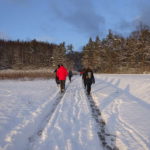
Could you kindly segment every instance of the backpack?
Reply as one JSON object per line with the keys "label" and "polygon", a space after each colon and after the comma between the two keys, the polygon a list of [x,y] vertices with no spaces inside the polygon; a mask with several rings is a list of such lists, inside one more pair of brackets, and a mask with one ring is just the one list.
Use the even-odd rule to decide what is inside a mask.
{"label": "backpack", "polygon": [[92,72],[87,72],[86,78],[91,79],[92,77]]}

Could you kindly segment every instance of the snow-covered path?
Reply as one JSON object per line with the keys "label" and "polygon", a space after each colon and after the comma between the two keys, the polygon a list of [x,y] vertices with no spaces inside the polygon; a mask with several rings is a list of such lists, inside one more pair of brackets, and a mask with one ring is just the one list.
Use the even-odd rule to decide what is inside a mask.
{"label": "snow-covered path", "polygon": [[77,150],[75,149],[82,150],[99,150],[100,148],[100,144],[96,131],[94,127],[94,121],[91,115],[89,108],[87,104],[87,98],[81,83],[81,79],[77,78],[69,85],[65,93],[61,98],[61,102],[59,103],[52,116],[48,122],[41,135],[33,144],[33,145],[31,149],[36,150],[50,149],[53,150]]}
{"label": "snow-covered path", "polygon": [[[4,126],[14,121],[9,118],[8,123],[2,122],[5,125],[1,127],[5,130],[3,130],[3,136],[1,136],[2,143],[1,145],[1,149],[14,150],[45,150],[49,149],[56,150],[74,150],[79,149],[77,150],[90,149],[97,150],[101,149],[101,144],[98,137],[95,127],[95,123],[93,118],[92,118],[90,109],[88,105],[87,98],[82,83],[81,78],[77,77],[70,83],[67,82],[66,91],[64,94],[59,93],[59,89],[56,87],[52,88],[52,86],[47,91],[44,85],[48,86],[47,82],[42,80],[41,84],[35,81],[27,81],[27,85],[18,80],[21,88],[15,88],[22,93],[15,93],[14,89],[10,90],[11,92],[11,97],[15,96],[12,100],[20,103],[14,105],[4,102],[5,94],[1,92],[1,98],[3,98],[2,102],[11,112],[7,112],[6,108],[2,109],[2,116],[9,115],[14,115],[13,110],[18,108],[20,110],[16,110],[16,115],[19,120],[12,116],[15,122],[6,130]],[[30,82],[36,83],[34,89],[32,88],[33,91],[22,91],[23,86],[31,86]],[[2,82],[1,86],[4,91],[17,85],[12,81],[9,82],[10,87],[6,87]],[[36,94],[34,93],[37,89],[37,85],[40,85],[39,92],[40,100],[37,95],[38,104],[34,99]],[[22,107],[23,105],[23,111],[18,107],[21,106],[20,102],[24,101]],[[34,102],[37,106],[37,108],[33,108]],[[47,93],[50,89],[51,96]],[[55,85],[56,84],[51,81],[51,85]],[[31,109],[27,108],[31,105]],[[7,98],[6,100],[8,101],[11,100]],[[44,96],[42,99],[41,95]],[[15,106],[20,105],[17,107]],[[3,113],[6,112],[6,114]]]}
{"label": "snow-covered path", "polygon": [[73,80],[70,84],[67,80],[67,88],[64,94],[59,94],[59,89],[56,85],[54,80],[17,81],[0,81],[0,150],[64,150],[104,150],[108,149],[103,146],[109,144],[113,147],[117,147],[121,150],[150,150],[150,116],[149,118],[150,110],[150,75],[95,75],[96,79],[96,83],[92,87],[92,96],[88,97],[87,96],[83,87],[81,77],[77,76],[74,76]]}

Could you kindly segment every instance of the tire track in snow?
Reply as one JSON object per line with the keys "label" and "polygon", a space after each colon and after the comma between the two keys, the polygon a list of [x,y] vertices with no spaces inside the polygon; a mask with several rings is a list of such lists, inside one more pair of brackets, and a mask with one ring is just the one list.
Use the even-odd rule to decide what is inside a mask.
{"label": "tire track in snow", "polygon": [[55,149],[70,150],[72,149],[77,150],[86,149],[84,150],[89,150],[96,149],[94,150],[102,149],[96,132],[95,131],[94,120],[91,116],[90,109],[87,102],[85,93],[81,83],[78,77],[77,80],[70,84],[70,85],[63,98],[57,107],[52,116],[41,135],[34,145],[30,150],[44,150],[49,149],[53,150]]}
{"label": "tire track in snow", "polygon": [[104,149],[105,150],[119,150],[117,146],[116,148],[115,141],[116,143],[116,136],[112,134],[111,135],[106,127],[106,124],[101,115],[101,113],[99,109],[96,105],[92,97],[93,96],[88,96],[87,94],[87,98],[91,109],[92,116],[95,120],[96,123],[97,133],[101,143],[102,143],[102,145]]}
{"label": "tire track in snow", "polygon": [[[43,117],[38,129],[33,135],[28,138],[30,145],[28,149],[29,150],[34,149],[34,145],[36,145],[36,140],[37,142],[39,138],[43,139],[47,138],[44,136],[46,135],[47,127],[47,126],[51,126],[54,125],[55,122],[59,113],[57,109],[58,106],[62,100],[65,95],[65,93],[68,88],[70,84],[69,83],[66,85],[66,89],[64,93],[59,93],[61,92],[57,93],[57,95],[52,99],[55,99],[54,103],[52,104],[53,106],[51,110]],[[56,115],[57,113],[57,117]]]}
{"label": "tire track in snow", "polygon": [[[31,136],[28,138],[30,144],[28,149],[30,150],[30,148],[31,150],[37,140],[40,138],[42,138],[44,130],[46,129],[46,127],[50,121],[54,123],[56,119],[56,118],[53,117],[54,113],[57,113],[55,112],[59,104],[62,100],[65,94],[65,92],[63,93],[59,93],[61,92],[57,93],[55,97],[52,99],[55,99],[53,104],[51,105],[53,106],[51,110],[45,115],[44,116],[41,121],[41,122],[38,126],[38,130]],[[67,89],[69,85],[70,84],[67,84],[66,89],[67,91]]]}
{"label": "tire track in snow", "polygon": [[[52,100],[54,96],[55,98],[58,92],[57,92],[53,94],[52,97],[45,102],[41,105],[33,112],[30,113],[29,117],[25,120],[24,120],[16,126],[6,135],[5,140],[5,145],[2,147],[5,149],[20,149],[24,143],[28,143],[29,142],[28,138],[34,133],[37,132],[37,128],[39,128],[35,125],[39,123],[39,119],[43,112],[43,110],[47,109],[46,110],[45,112],[47,112],[48,107],[51,102],[51,98]],[[23,139],[19,142],[16,142],[19,140],[17,139]]]}
{"label": "tire track in snow", "polygon": [[[38,130],[36,134],[39,136],[41,135],[44,128],[47,123],[50,119],[56,108],[60,101],[62,96],[58,93],[55,98],[55,100],[53,104],[52,103],[53,107],[49,113],[45,116],[43,117],[40,125],[39,126],[40,128]],[[35,140],[33,140],[35,135],[34,134],[32,138],[32,135],[30,138],[29,136],[29,141],[31,142]]]}
{"label": "tire track in snow", "polygon": [[[122,135],[123,134],[125,138],[126,136],[127,142],[130,139],[131,140],[135,139],[133,140],[138,141],[135,143],[138,143],[141,147],[141,149],[148,150],[149,150],[149,145],[147,140],[139,133],[130,125],[121,118],[119,114],[119,110],[121,103],[122,105],[122,101],[123,100],[119,99],[118,100],[117,99],[113,105],[112,114],[113,112],[116,116],[117,115],[116,119],[119,123],[119,124],[123,125],[121,127],[122,129],[119,128],[119,129]],[[130,138],[132,137],[133,139]],[[127,133],[129,134],[126,134]],[[131,141],[130,142],[131,144]]]}
{"label": "tire track in snow", "polygon": [[[128,144],[133,143],[130,141],[132,140],[134,144],[135,140],[137,144],[138,143],[140,148],[142,149],[140,150],[149,150],[149,145],[150,147],[149,143],[148,139],[147,139],[144,137],[135,129],[129,124],[121,118],[119,111],[120,105],[121,105],[121,101],[119,101],[120,99],[119,100],[115,100],[113,104],[112,110],[112,114],[113,114],[117,117],[115,117],[117,122],[119,122],[117,123],[122,125],[120,126],[119,126],[118,130],[120,131],[119,134],[122,134],[124,138],[125,137],[122,141],[126,141]],[[137,98],[138,101],[135,102],[138,102],[140,106],[141,103],[142,105],[142,106],[147,108],[147,105],[145,105],[141,102],[140,102],[137,97],[134,96],[127,92],[127,90],[121,89],[111,83],[113,81],[108,82],[104,80],[103,80],[106,84],[111,86],[114,89],[118,90],[120,94],[123,94],[127,96],[127,99],[132,99],[134,103]],[[132,144],[131,144],[131,148],[132,147],[134,148]]]}

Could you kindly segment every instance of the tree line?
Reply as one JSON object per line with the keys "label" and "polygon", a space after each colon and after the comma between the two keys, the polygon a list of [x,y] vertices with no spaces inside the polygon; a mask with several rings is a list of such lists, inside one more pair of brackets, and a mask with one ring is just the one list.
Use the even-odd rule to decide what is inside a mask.
{"label": "tree line", "polygon": [[125,38],[119,35],[113,34],[111,30],[109,30],[109,32],[105,39],[101,40],[100,40],[98,36],[97,36],[95,41],[90,38],[88,43],[83,47],[82,62],[83,66],[85,67],[87,66],[94,69],[94,71],[98,72],[109,73],[142,73],[147,71],[148,73],[150,70],[150,28],[147,26],[140,26],[140,28],[136,31],[132,32],[129,37]]}
{"label": "tree line", "polygon": [[119,35],[115,34],[110,30],[107,36],[102,40],[97,36],[95,40],[89,39],[88,43],[84,46],[82,51],[78,52],[74,51],[72,44],[66,46],[65,42],[58,44],[36,41],[37,40],[27,41],[12,41],[0,40],[0,69],[5,69],[9,68],[14,69],[26,69],[30,68],[31,69],[47,67],[52,68],[56,68],[58,64],[62,63],[69,69],[81,70],[82,69],[88,67],[92,68],[95,72],[112,73],[141,73],[145,71],[150,71],[150,27],[141,25],[137,30],[131,33],[129,37],[126,38]]}
{"label": "tree line", "polygon": [[34,40],[28,42],[24,41],[12,41],[0,40],[0,69],[9,69],[7,68],[16,69],[23,69],[28,68],[33,69],[43,67],[47,67],[54,68],[59,64],[61,63],[66,65],[71,68],[72,66],[73,68],[73,60],[70,55],[76,55],[76,53],[66,48],[65,43],[57,44],[49,43],[45,42],[41,42]]}

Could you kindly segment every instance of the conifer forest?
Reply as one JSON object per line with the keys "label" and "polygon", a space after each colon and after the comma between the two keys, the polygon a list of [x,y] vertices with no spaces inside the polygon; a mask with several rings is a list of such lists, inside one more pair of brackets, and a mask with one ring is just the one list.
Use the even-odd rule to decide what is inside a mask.
{"label": "conifer forest", "polygon": [[150,71],[150,27],[148,26],[141,25],[137,30],[131,33],[128,37],[124,37],[120,35],[115,34],[110,30],[105,38],[101,39],[98,35],[95,39],[90,37],[86,45],[83,46],[82,50],[74,50],[73,45],[67,45],[63,42],[59,44],[37,41],[38,40],[26,41],[22,41],[0,40],[0,70],[7,69],[29,69],[48,68],[55,69],[59,63],[64,64],[67,68],[72,69],[79,71],[87,67],[93,68],[94,72],[105,73],[142,73]]}

